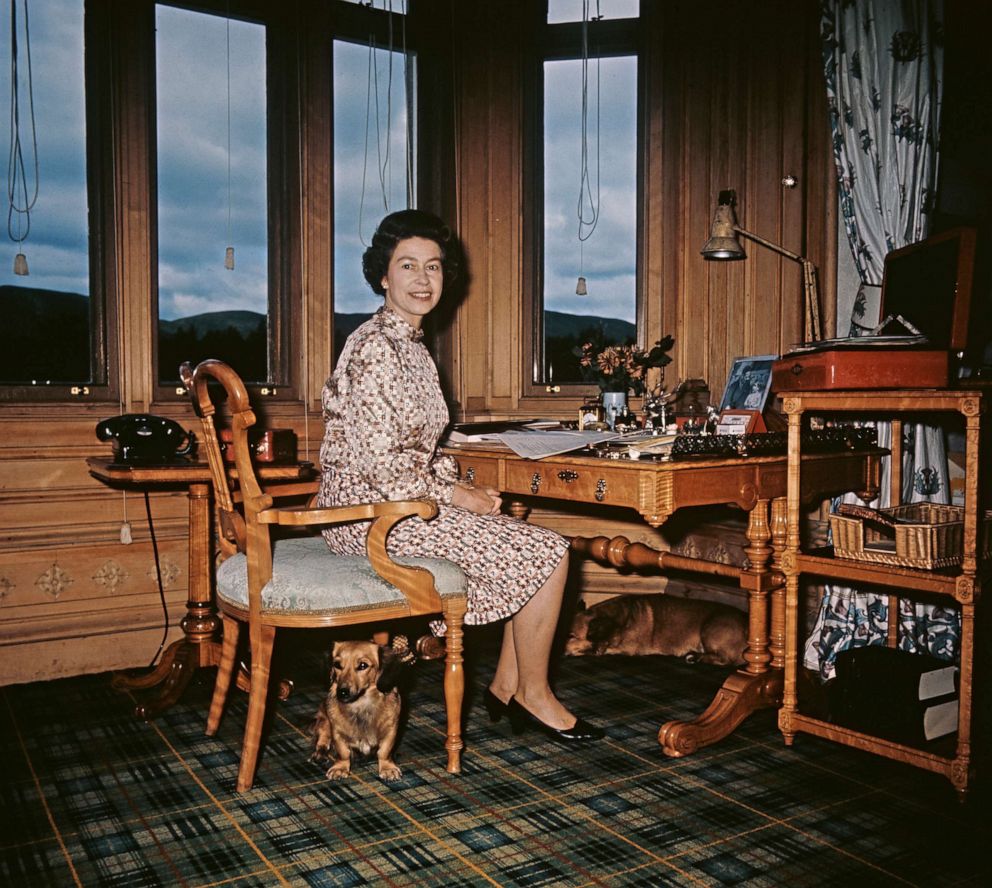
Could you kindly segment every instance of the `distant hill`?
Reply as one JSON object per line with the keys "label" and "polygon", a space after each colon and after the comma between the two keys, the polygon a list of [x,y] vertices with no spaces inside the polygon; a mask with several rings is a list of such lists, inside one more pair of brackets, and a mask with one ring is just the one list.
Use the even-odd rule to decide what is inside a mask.
{"label": "distant hill", "polygon": [[[39,378],[67,381],[81,381],[89,378],[89,297],[78,293],[0,284],[0,309],[5,317],[12,318],[13,342],[0,353],[0,381],[15,382]],[[167,377],[180,361],[218,357],[237,365],[246,379],[254,381],[266,379],[266,315],[248,309],[204,313],[159,323],[159,364]],[[636,336],[635,324],[618,319],[547,311],[545,317],[549,351],[556,367],[556,379],[580,378],[573,348],[588,336],[595,334],[605,342],[631,342]],[[344,341],[370,315],[363,313],[334,313],[336,352]]]}
{"label": "distant hill", "polygon": [[229,310],[203,313],[173,320],[159,320],[160,333],[167,335],[176,335],[182,329],[192,330],[201,337],[209,333],[232,329],[245,336],[256,332],[266,324],[266,316],[258,312],[246,310]]}
{"label": "distant hill", "polygon": [[81,294],[40,288],[0,285],[0,311],[13,335],[5,337],[4,347],[0,352],[0,382],[13,383],[35,382],[44,383],[84,382],[90,379],[89,352],[89,298]]}
{"label": "distant hill", "polygon": [[0,285],[0,309],[5,317],[12,320],[14,331],[19,335],[31,335],[35,330],[43,328],[55,317],[65,319],[74,318],[76,322],[88,325],[89,313],[89,298],[79,293],[11,285]]}
{"label": "distant hill", "polygon": [[545,331],[548,338],[557,337],[577,339],[591,330],[598,330],[606,342],[624,342],[628,339],[636,340],[636,325],[630,322],[614,318],[608,318],[591,315],[576,315],[553,311],[545,311]]}

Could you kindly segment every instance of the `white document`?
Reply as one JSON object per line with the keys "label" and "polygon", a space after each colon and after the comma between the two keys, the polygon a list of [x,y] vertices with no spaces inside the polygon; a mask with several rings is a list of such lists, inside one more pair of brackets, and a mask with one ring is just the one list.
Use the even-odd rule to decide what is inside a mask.
{"label": "white document", "polygon": [[620,437],[617,433],[608,431],[581,431],[564,430],[560,431],[509,431],[499,435],[499,440],[519,456],[530,459],[539,459],[576,450],[588,445],[610,440]]}

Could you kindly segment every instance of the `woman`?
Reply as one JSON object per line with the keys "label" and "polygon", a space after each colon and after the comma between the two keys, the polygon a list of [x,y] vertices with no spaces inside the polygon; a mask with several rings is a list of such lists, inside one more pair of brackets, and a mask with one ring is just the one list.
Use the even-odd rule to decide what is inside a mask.
{"label": "woman", "polygon": [[[449,419],[433,361],[422,341],[421,321],[440,301],[443,285],[458,273],[458,245],[442,220],[421,210],[404,210],[383,218],[363,259],[363,272],[373,291],[383,296],[386,304],[348,338],[336,368],[321,394],[327,430],[321,448],[322,477],[318,500],[321,506],[427,497],[437,501],[440,513],[428,523],[414,517],[400,522],[389,535],[389,550],[396,555],[442,557],[461,565],[468,582],[467,626],[507,619],[496,672],[484,696],[492,720],[508,715],[516,732],[529,725],[561,741],[576,742],[600,738],[604,732],[576,717],[555,697],[548,683],[548,664],[567,573],[567,541],[554,532],[499,514],[501,503],[497,490],[458,481],[456,461],[436,452],[437,442]],[[324,534],[332,550],[346,554],[364,553],[365,523],[329,527]]]}

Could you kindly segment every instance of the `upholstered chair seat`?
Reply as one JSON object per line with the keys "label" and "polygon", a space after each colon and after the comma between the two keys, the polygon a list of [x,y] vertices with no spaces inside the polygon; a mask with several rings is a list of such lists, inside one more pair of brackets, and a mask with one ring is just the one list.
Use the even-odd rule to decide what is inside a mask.
{"label": "upholstered chair seat", "polygon": [[[299,614],[337,614],[394,607],[405,602],[404,593],[376,573],[367,557],[338,555],[331,552],[323,538],[310,536],[277,541],[273,546],[272,577],[261,589],[262,608],[270,613]],[[220,563],[216,573],[217,595],[226,605],[248,609],[248,568],[246,555],[239,553]],[[427,569],[433,576],[440,599],[464,596],[465,578],[460,567],[445,559],[396,557],[395,563]]]}

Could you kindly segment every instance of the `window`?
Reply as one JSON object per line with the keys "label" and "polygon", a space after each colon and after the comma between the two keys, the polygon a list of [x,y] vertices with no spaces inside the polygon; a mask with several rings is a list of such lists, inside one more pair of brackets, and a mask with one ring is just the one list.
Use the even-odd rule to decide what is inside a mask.
{"label": "window", "polygon": [[635,18],[639,15],[639,0],[590,0],[548,0],[547,23],[552,24],[570,22],[581,22],[583,18],[583,8],[584,4],[588,5],[590,17],[602,15],[603,20]]}
{"label": "window", "polygon": [[[20,210],[10,213],[7,246],[0,254],[0,303],[14,327],[0,353],[0,390],[4,399],[63,398],[71,389],[107,384],[102,301],[90,295],[101,292],[99,259],[91,259],[88,219],[99,219],[98,201],[90,200],[99,174],[95,167],[87,177],[87,132],[86,87],[97,75],[84,66],[84,0],[50,0],[42,4],[17,2],[10,8],[16,18],[17,53],[16,64],[17,128],[13,127],[14,111],[8,104],[8,183],[13,182],[14,205]],[[6,15],[0,38],[0,66],[3,72],[2,95],[11,101],[13,82],[11,15]],[[28,275],[14,273],[16,255],[26,260]]]}
{"label": "window", "polygon": [[[638,342],[638,158],[639,154],[637,20],[589,22],[587,40],[588,54],[583,61],[582,3],[577,3],[579,24],[547,24],[538,93],[541,100],[541,155],[533,160],[539,170],[533,244],[534,331],[532,364],[534,384],[578,384],[584,381],[576,349],[588,340],[602,345]],[[637,14],[637,3],[603,3],[604,12],[611,6]],[[549,23],[554,13],[567,14],[569,5],[564,2],[549,4]]]}
{"label": "window", "polygon": [[179,363],[213,357],[227,361],[249,383],[279,382],[278,344],[268,332],[277,327],[281,305],[269,285],[266,112],[266,34],[264,25],[162,5],[156,6],[157,185],[158,217],[158,381],[165,384],[177,379]]}
{"label": "window", "polygon": [[362,273],[361,257],[379,221],[387,213],[411,206],[416,192],[414,177],[415,162],[410,146],[415,145],[412,116],[408,110],[408,86],[413,80],[413,57],[400,51],[336,40],[333,47],[334,129],[334,248],[335,356],[350,333],[383,303],[370,289]]}

